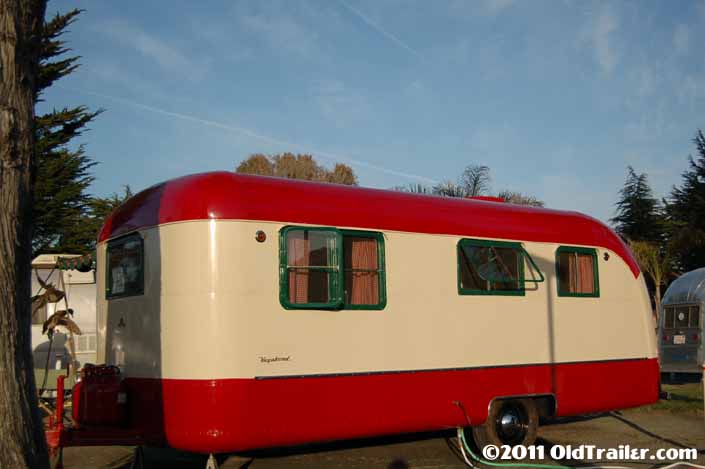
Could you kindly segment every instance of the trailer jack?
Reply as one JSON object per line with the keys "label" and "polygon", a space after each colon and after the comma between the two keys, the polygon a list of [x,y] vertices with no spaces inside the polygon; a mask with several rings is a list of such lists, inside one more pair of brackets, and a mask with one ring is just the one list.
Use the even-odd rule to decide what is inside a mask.
{"label": "trailer jack", "polygon": [[209,456],[208,461],[207,459],[206,469],[218,469],[219,467],[218,463],[216,459],[212,453]]}

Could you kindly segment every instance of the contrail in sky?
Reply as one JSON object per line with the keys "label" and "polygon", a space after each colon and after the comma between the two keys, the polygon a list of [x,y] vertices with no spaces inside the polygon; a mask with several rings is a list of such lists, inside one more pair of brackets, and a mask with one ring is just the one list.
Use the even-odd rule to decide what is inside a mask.
{"label": "contrail in sky", "polygon": [[396,36],[383,28],[367,16],[358,10],[349,5],[345,0],[339,0],[340,3],[348,10],[357,16],[370,26],[402,48],[413,54],[418,58],[422,58],[418,51],[413,48]]}
{"label": "contrail in sky", "polygon": [[120,97],[83,89],[71,88],[60,85],[55,86],[69,91],[96,96],[136,108],[159,114],[208,126],[231,132],[242,134],[261,141],[291,149],[297,149],[302,152],[311,153],[334,162],[346,162],[353,166],[368,168],[388,174],[409,179],[420,181],[427,184],[437,184],[436,180],[422,176],[390,169],[367,162],[340,155],[317,150],[314,148],[264,135],[246,128],[185,114],[162,109]]}

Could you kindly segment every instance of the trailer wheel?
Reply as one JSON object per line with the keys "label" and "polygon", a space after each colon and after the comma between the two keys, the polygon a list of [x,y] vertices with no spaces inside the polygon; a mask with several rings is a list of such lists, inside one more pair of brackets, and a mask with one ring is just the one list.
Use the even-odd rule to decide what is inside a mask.
{"label": "trailer wheel", "polygon": [[527,446],[531,445],[535,442],[539,420],[538,412],[534,401],[530,399],[514,399],[512,400],[495,400],[491,405],[486,423],[472,428],[473,437],[479,449],[489,445],[500,447],[504,445],[514,446],[518,445]]}

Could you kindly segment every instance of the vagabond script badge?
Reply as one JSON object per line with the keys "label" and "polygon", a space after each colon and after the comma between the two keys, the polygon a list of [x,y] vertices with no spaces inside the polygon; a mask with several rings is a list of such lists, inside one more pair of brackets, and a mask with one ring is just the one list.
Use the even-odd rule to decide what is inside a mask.
{"label": "vagabond script badge", "polygon": [[283,362],[287,361],[286,362],[290,361],[291,356],[282,357],[278,356],[272,357],[268,357],[260,356],[259,358],[262,363]]}

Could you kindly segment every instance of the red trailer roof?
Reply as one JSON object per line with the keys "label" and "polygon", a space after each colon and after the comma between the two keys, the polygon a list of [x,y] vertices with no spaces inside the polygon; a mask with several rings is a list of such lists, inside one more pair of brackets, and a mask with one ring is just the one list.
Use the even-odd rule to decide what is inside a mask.
{"label": "red trailer roof", "polygon": [[99,235],[100,242],[137,229],[178,221],[212,219],[256,220],[425,233],[554,243],[602,247],[614,251],[626,262],[636,278],[640,271],[628,248],[612,230],[600,221],[580,213],[469,199],[439,197],[401,192],[242,174],[221,171],[191,175],[160,183],[135,195],[108,217]]}

